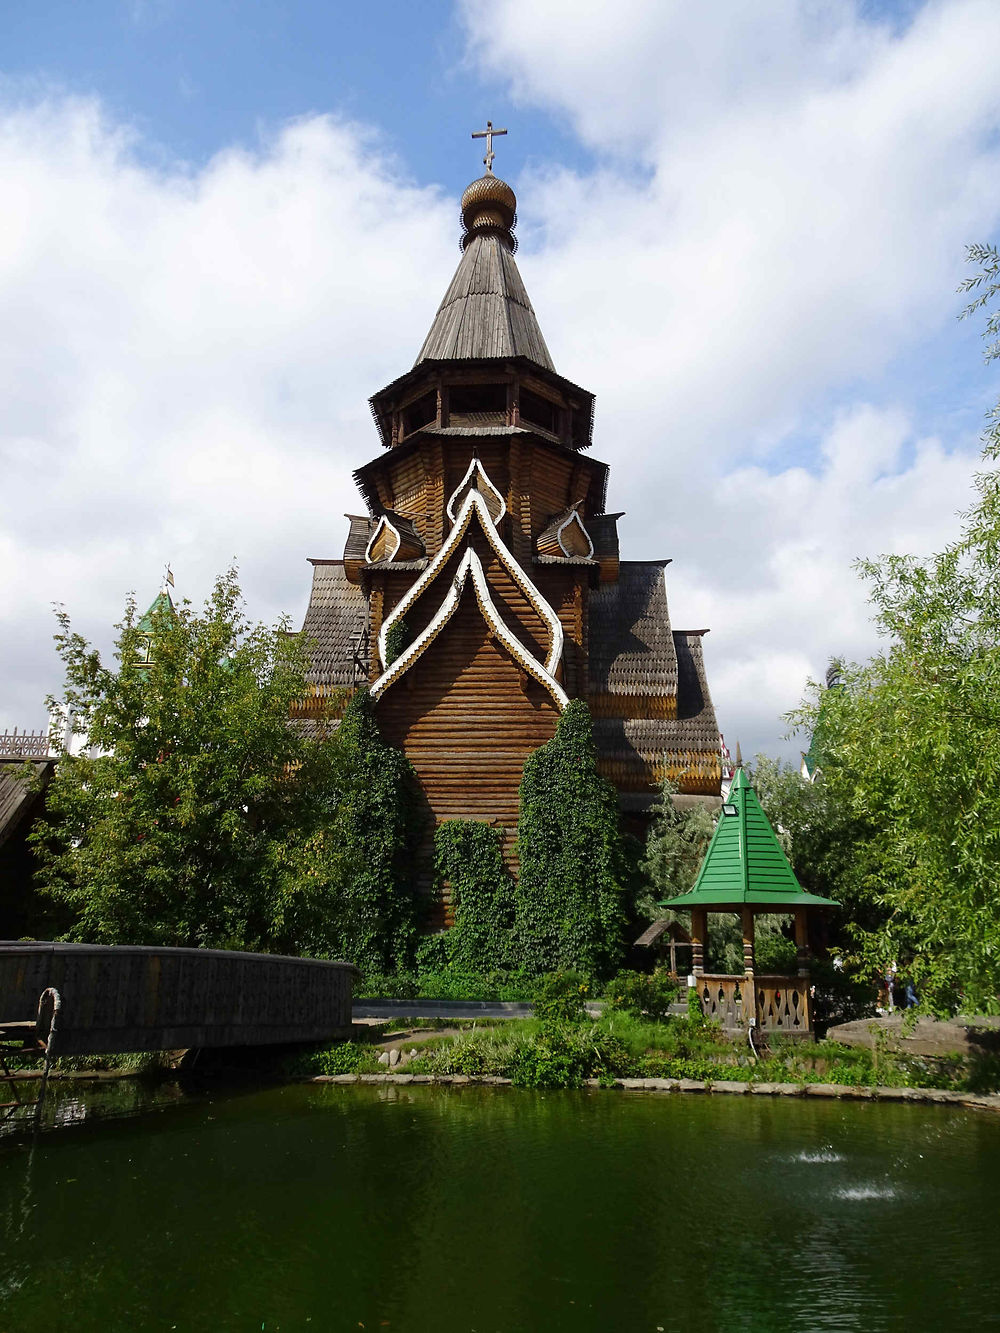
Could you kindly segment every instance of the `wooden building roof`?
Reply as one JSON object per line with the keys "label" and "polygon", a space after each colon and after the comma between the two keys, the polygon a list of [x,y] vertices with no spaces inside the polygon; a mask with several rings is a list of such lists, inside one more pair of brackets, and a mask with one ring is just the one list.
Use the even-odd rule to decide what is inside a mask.
{"label": "wooden building roof", "polygon": [[465,250],[414,365],[427,360],[491,359],[521,356],[550,371],[555,368],[512,254],[501,235],[495,234],[475,235]]}

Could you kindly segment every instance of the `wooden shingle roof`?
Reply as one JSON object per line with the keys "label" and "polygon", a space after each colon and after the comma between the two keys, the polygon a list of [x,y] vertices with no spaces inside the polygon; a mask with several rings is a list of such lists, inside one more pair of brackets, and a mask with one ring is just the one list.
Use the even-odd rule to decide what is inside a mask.
{"label": "wooden shingle roof", "polygon": [[474,236],[465,250],[414,365],[427,360],[491,359],[521,356],[551,371],[554,366],[512,254],[499,235],[489,233]]}
{"label": "wooden shingle roof", "polygon": [[310,684],[321,686],[352,686],[354,679],[354,652],[356,644],[367,623],[367,602],[361,587],[348,581],[342,561],[313,560],[313,586],[303,625],[303,634],[311,643],[312,662],[307,677]]}
{"label": "wooden shingle roof", "polygon": [[619,578],[616,582],[602,584],[592,592],[590,602],[590,647],[589,670],[591,691],[598,693],[641,695],[673,694],[677,691],[678,673],[677,654],[670,625],[663,571],[664,562],[628,562],[621,562]]}

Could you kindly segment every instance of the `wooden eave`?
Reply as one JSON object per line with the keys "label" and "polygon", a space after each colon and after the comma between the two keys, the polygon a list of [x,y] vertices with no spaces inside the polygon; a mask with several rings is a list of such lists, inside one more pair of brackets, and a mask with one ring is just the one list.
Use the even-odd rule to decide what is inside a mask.
{"label": "wooden eave", "polygon": [[[518,380],[532,391],[549,397],[556,392],[556,405],[573,409],[580,416],[579,443],[563,446],[578,451],[592,447],[594,395],[580,386],[524,357],[506,357],[486,360],[424,360],[370,397],[369,404],[383,447],[392,447],[392,414],[432,388],[438,388],[446,379],[452,383],[481,383],[485,375],[495,382]],[[408,440],[395,447],[404,447]]]}

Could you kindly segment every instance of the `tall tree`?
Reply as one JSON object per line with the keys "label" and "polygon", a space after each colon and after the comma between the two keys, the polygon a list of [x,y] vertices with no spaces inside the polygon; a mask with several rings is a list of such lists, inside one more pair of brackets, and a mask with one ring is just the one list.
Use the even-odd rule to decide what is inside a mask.
{"label": "tall tree", "polygon": [[[910,970],[925,1000],[939,1009],[1000,1009],[1000,817],[996,811],[1000,779],[1000,471],[1000,403],[990,414],[983,456],[986,467],[975,477],[976,497],[958,540],[931,557],[889,556],[858,562],[885,646],[867,665],[845,670],[844,689],[823,699],[824,782],[865,832],[857,843],[849,878],[856,905],[869,910],[869,919],[856,922],[861,955],[877,969],[895,961]],[[1000,358],[1000,311],[992,306],[1000,294],[1000,256],[994,246],[976,246],[968,254],[979,270],[962,287],[977,294],[964,313],[987,309],[987,361]],[[792,714],[792,720],[811,727],[819,721],[817,698]]]}
{"label": "tall tree", "polygon": [[347,776],[341,749],[330,734],[311,738],[289,725],[290,711],[304,693],[308,647],[283,624],[271,629],[247,621],[234,569],[218,579],[203,612],[159,598],[149,624],[141,626],[134,600],[129,600],[116,642],[117,666],[106,665],[60,610],[56,646],[66,670],[66,692],[59,704],[85,736],[90,749],[78,756],[63,754],[47,796],[48,819],[32,835],[43,863],[42,887],[76,912],[75,937],[104,942],[322,950],[325,918],[345,866],[343,848],[319,856],[315,838],[332,821]]}

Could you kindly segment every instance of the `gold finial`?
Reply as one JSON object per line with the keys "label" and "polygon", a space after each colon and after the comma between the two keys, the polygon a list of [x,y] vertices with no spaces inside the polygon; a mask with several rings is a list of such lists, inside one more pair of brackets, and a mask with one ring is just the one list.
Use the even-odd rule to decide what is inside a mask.
{"label": "gold finial", "polygon": [[508,133],[507,129],[494,129],[491,121],[487,120],[487,129],[483,131],[472,132],[471,137],[475,139],[486,138],[486,154],[483,160],[488,173],[492,173],[495,154],[492,147],[493,136],[502,136]]}

